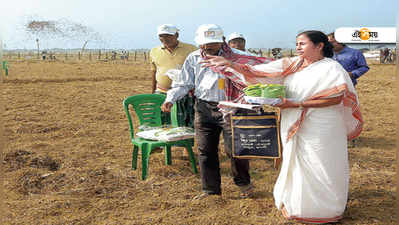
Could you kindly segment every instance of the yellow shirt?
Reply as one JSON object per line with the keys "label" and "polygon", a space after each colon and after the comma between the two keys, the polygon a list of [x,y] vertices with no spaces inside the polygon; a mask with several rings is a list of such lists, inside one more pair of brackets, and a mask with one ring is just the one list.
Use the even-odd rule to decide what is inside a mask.
{"label": "yellow shirt", "polygon": [[179,41],[177,46],[172,53],[167,50],[164,46],[160,46],[153,48],[150,52],[151,70],[156,71],[157,91],[165,92],[170,89],[172,81],[165,73],[170,69],[181,69],[182,65],[183,65],[184,61],[189,54],[198,49],[193,45],[184,43]]}

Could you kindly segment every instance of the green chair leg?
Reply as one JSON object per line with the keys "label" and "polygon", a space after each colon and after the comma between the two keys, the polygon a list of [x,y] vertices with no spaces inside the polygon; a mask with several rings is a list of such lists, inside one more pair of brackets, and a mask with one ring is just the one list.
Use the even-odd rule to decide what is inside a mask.
{"label": "green chair leg", "polygon": [[142,180],[145,180],[147,178],[147,174],[149,161],[150,152],[147,147],[143,147],[142,150]]}
{"label": "green chair leg", "polygon": [[138,151],[138,146],[134,145],[133,149],[132,158],[132,169],[135,170],[137,169],[137,165]]}
{"label": "green chair leg", "polygon": [[171,148],[172,147],[168,145],[166,146],[165,157],[165,164],[167,165],[171,165],[172,163]]}
{"label": "green chair leg", "polygon": [[192,149],[191,145],[188,145],[187,144],[186,149],[189,155],[189,157],[192,167],[194,173],[198,173],[198,171],[196,165],[194,154],[192,150]]}

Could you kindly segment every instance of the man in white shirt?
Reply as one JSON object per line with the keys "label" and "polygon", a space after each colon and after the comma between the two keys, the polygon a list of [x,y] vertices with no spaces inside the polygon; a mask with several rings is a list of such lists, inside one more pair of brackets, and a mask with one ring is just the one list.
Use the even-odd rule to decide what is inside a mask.
{"label": "man in white shirt", "polygon": [[[218,152],[220,133],[223,132],[225,152],[231,160],[231,165],[234,182],[239,188],[241,192],[241,197],[249,197],[252,192],[252,186],[250,182],[249,167],[249,161],[245,159],[232,158],[232,146],[230,118],[224,120],[222,114],[217,106],[219,101],[224,101],[226,97],[224,86],[224,75],[216,72],[209,68],[201,66],[200,62],[208,55],[222,55],[224,42],[223,37],[223,31],[219,26],[212,24],[204,24],[199,27],[196,32],[195,42],[200,46],[200,49],[189,54],[183,65],[180,82],[173,83],[172,89],[167,92],[166,100],[162,106],[162,110],[168,112],[176,101],[186,94],[189,90],[194,89],[194,93],[196,100],[194,108],[195,112],[195,120],[194,124],[197,140],[198,149],[200,153],[199,158],[199,163],[201,172],[202,186],[202,193],[195,198],[199,199],[210,195],[221,195],[221,179]],[[236,53],[240,54],[238,50],[232,50]]]}
{"label": "man in white shirt", "polygon": [[230,34],[228,38],[228,45],[232,48],[234,48],[245,52],[246,51],[245,46],[246,45],[246,41],[243,35],[244,34],[236,33],[238,32],[234,32]]}
{"label": "man in white shirt", "polygon": [[242,51],[237,53],[240,54],[252,56],[258,56],[246,50],[246,40],[243,34],[235,32],[234,32],[230,34],[227,40],[228,42],[229,47],[233,48],[231,49],[236,49],[240,51]]}

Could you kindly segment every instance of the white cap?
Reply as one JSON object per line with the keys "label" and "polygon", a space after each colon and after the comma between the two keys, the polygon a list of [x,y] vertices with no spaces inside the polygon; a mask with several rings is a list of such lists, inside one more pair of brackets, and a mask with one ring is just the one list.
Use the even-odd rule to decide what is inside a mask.
{"label": "white cap", "polygon": [[223,32],[222,28],[217,25],[213,24],[204,24],[200,26],[199,26],[196,32],[195,41],[198,45],[201,45],[209,43],[216,43],[223,42]]}
{"label": "white cap", "polygon": [[231,40],[238,38],[241,38],[245,40],[244,36],[242,36],[244,35],[236,32],[234,32],[230,34],[228,38],[228,42]]}
{"label": "white cap", "polygon": [[175,25],[171,24],[162,24],[164,25],[160,25],[157,29],[157,35],[166,34],[175,35],[179,30]]}

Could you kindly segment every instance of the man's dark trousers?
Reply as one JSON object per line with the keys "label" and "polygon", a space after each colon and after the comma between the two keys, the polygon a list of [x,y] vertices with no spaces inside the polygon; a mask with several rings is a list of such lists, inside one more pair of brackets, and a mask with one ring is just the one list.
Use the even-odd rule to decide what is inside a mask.
{"label": "man's dark trousers", "polygon": [[[200,172],[202,181],[202,190],[207,193],[212,194],[221,194],[221,179],[218,153],[218,149],[220,134],[223,130],[224,146],[225,152],[231,161],[232,174],[236,185],[243,186],[250,184],[249,165],[249,161],[246,159],[238,159],[232,157],[232,151],[231,126],[230,122],[225,122],[222,113],[220,112],[216,102],[209,102],[198,99],[196,99],[195,108],[195,129],[198,149],[200,154],[199,157]],[[229,115],[228,117],[226,121],[230,121]]]}

